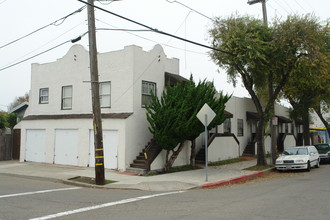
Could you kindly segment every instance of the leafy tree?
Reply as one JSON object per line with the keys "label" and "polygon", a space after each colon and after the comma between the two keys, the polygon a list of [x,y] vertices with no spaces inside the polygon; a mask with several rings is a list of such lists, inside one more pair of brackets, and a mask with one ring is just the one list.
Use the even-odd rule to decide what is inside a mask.
{"label": "leafy tree", "polygon": [[17,123],[17,114],[15,113],[8,113],[6,118],[7,118],[8,127],[11,129],[15,128],[14,127]]}
{"label": "leafy tree", "polygon": [[[311,60],[319,56],[317,48],[318,46],[315,36],[315,32],[320,26],[313,17],[308,16],[302,17],[294,16],[288,17],[285,22],[276,21],[268,27],[260,20],[247,16],[239,17],[239,16],[226,19],[217,18],[214,23],[214,27],[210,31],[212,46],[222,51],[228,51],[231,53],[223,53],[217,50],[211,51],[211,58],[221,67],[226,69],[229,76],[235,84],[237,78],[241,78],[255,105],[259,118],[257,129],[257,152],[258,156],[257,165],[262,166],[267,164],[265,156],[264,141],[265,127],[271,116],[273,107],[275,102],[288,79],[294,76],[294,69],[302,57],[306,56]],[[267,98],[264,100],[265,90]]]}
{"label": "leafy tree", "polygon": [[9,105],[8,109],[10,110],[14,108],[24,102],[28,102],[29,100],[29,94],[27,93],[26,92],[24,96],[22,96],[16,97],[14,101],[11,103]]}
{"label": "leafy tree", "polygon": [[0,112],[0,129],[6,128],[10,128],[13,129],[13,128],[17,123],[17,115],[14,113],[10,113]]}
{"label": "leafy tree", "polygon": [[7,125],[7,121],[5,115],[5,114],[0,112],[0,129],[2,129],[6,127]]}
{"label": "leafy tree", "polygon": [[[206,83],[205,81],[201,82],[196,86],[191,77],[189,82],[180,83],[174,86],[167,86],[159,100],[157,96],[153,96],[151,104],[147,106],[147,119],[150,124],[149,128],[157,143],[167,152],[166,157],[165,170],[169,172],[175,160],[183,148],[186,140],[192,141],[197,138],[204,129],[203,125],[196,116],[201,107],[207,102],[210,106],[217,114],[213,122],[210,124],[209,129],[222,123],[225,119],[223,112],[224,112],[225,104],[230,97],[220,94],[219,98],[215,98],[216,91],[214,88],[213,84]],[[192,147],[192,151],[194,152],[194,147]]]}
{"label": "leafy tree", "polygon": [[323,122],[326,128],[330,129],[326,121],[323,117],[322,112],[328,112],[328,107],[327,102],[329,101],[330,91],[329,82],[330,84],[330,43],[330,27],[328,22],[325,26],[317,25],[317,21],[315,27],[313,34],[313,48],[311,49],[316,51],[317,55],[312,57],[310,52],[306,49],[306,55],[300,58],[293,71],[295,72],[295,77],[291,77],[283,88],[284,96],[287,98],[294,109],[296,115],[300,116],[303,120],[304,145],[310,145],[309,122],[309,112],[310,108],[313,108]]}

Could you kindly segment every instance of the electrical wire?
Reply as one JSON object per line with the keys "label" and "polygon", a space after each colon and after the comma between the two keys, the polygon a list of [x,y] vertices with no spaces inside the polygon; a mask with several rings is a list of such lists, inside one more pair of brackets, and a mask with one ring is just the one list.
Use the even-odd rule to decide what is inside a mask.
{"label": "electrical wire", "polygon": [[[1,49],[12,44],[29,36],[48,27],[52,25],[57,26],[61,25],[67,18],[75,14],[80,12],[86,8],[86,6],[83,6],[75,11],[49,24],[42,27],[23,36],[1,46],[0,45],[0,49]],[[59,23],[57,22],[62,21]]]}
{"label": "electrical wire", "polygon": [[116,1],[122,1],[120,0],[110,0],[110,1],[106,3],[101,3],[104,1],[100,0],[95,0],[98,2],[103,5],[108,5]]}
{"label": "electrical wire", "polygon": [[[197,52],[197,51],[188,50],[181,48],[180,48],[166,44],[167,43],[162,43],[148,38],[138,35],[134,33],[130,33],[128,30],[127,32],[124,28],[123,32],[124,31],[129,34],[145,40],[158,44],[175,49],[180,50],[186,51],[192,53],[203,55],[207,55],[208,57],[208,54],[206,53]],[[111,25],[105,22],[98,19],[95,19],[98,21],[111,27],[113,27],[117,29],[119,29],[119,28],[113,25]]]}
{"label": "electrical wire", "polygon": [[21,59],[31,54],[45,46],[61,37],[71,31],[79,26],[85,22],[84,20],[83,22],[82,22],[68,30],[63,33],[55,38],[51,40],[40,46],[32,51],[28,52],[28,53],[21,56],[17,58],[10,63],[5,66],[7,66],[11,64],[12,63],[16,62],[16,61]]}
{"label": "electrical wire", "polygon": [[1,67],[0,71],[2,71],[17,65],[27,61],[31,59],[41,55],[52,50],[57,48],[65,44],[70,42],[73,43],[77,42],[78,41],[84,36],[88,33],[88,31],[78,37],[74,39],[69,40],[55,46],[46,50],[35,55],[25,59],[18,62],[2,68]]}
{"label": "electrical wire", "polygon": [[195,10],[188,6],[178,1],[174,0],[172,1],[166,0],[167,2],[172,3],[177,3],[191,10],[191,11],[195,11],[193,12],[197,13],[202,16],[212,21],[213,21],[215,20],[210,17],[196,10]]}
{"label": "electrical wire", "polygon": [[285,9],[287,8],[284,7],[275,0],[273,1],[280,7],[288,14],[290,14],[290,12]]}
{"label": "electrical wire", "polygon": [[296,0],[295,1],[300,7],[301,8],[307,13],[307,10],[304,10],[306,9],[302,7],[300,3]]}
{"label": "electrical wire", "polygon": [[287,2],[286,0],[283,1],[284,0],[282,0],[287,7],[291,10],[291,12],[295,13],[294,12],[294,11],[291,7]]}
{"label": "electrical wire", "polygon": [[6,2],[8,0],[3,0],[5,1],[0,2],[0,5]]}
{"label": "electrical wire", "polygon": [[286,17],[282,15],[284,14],[280,13],[275,7],[273,7],[268,1],[267,6],[270,6],[275,12],[275,14],[278,14],[282,16],[280,17]]}
{"label": "electrical wire", "polygon": [[136,29],[128,29],[112,28],[96,28],[96,30],[107,30],[116,31],[120,31],[135,32],[151,32],[151,30],[141,29],[140,30]]}
{"label": "electrical wire", "polygon": [[115,13],[97,6],[81,0],[76,0],[78,1],[95,8],[105,12],[113,15],[120,18],[130,22],[146,28],[151,30],[156,33],[157,33],[171,37],[175,38],[179,40],[183,41],[199,46],[213,50],[233,56],[235,56],[233,53],[215,48],[210,46],[205,45],[191,40],[185,39],[181,37],[165,32],[159,30],[133,20]]}

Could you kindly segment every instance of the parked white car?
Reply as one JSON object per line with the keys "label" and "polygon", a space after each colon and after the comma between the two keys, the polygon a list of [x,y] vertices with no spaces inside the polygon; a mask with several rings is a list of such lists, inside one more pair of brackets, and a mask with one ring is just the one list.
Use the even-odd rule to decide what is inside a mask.
{"label": "parked white car", "polygon": [[287,148],[280,157],[277,158],[276,163],[276,169],[279,170],[290,170],[303,169],[309,171],[310,171],[311,167],[316,167],[317,169],[320,165],[320,161],[319,154],[317,150],[314,146],[301,146],[297,147]]}

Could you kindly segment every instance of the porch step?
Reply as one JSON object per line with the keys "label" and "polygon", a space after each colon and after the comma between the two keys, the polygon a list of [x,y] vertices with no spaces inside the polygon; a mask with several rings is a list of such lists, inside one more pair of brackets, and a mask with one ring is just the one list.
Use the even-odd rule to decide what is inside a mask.
{"label": "porch step", "polygon": [[243,152],[243,156],[254,156],[255,154],[255,142],[249,142]]}
{"label": "porch step", "polygon": [[205,147],[202,147],[198,152],[196,155],[195,159],[195,163],[198,164],[204,164],[205,162]]}
{"label": "porch step", "polygon": [[126,171],[129,172],[136,173],[138,175],[145,175],[147,173],[146,169],[143,169],[131,167],[129,168],[127,168]]}
{"label": "porch step", "polygon": [[145,169],[145,173],[146,172],[150,169],[150,165],[160,152],[161,150],[161,148],[156,144],[154,139],[152,139],[145,147],[136,157],[130,165],[131,168]]}

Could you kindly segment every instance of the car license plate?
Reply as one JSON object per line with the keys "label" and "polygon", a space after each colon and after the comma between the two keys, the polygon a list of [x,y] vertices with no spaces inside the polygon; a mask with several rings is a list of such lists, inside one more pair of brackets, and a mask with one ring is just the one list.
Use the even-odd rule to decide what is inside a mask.
{"label": "car license plate", "polygon": [[288,169],[291,168],[291,165],[286,165],[287,170]]}

